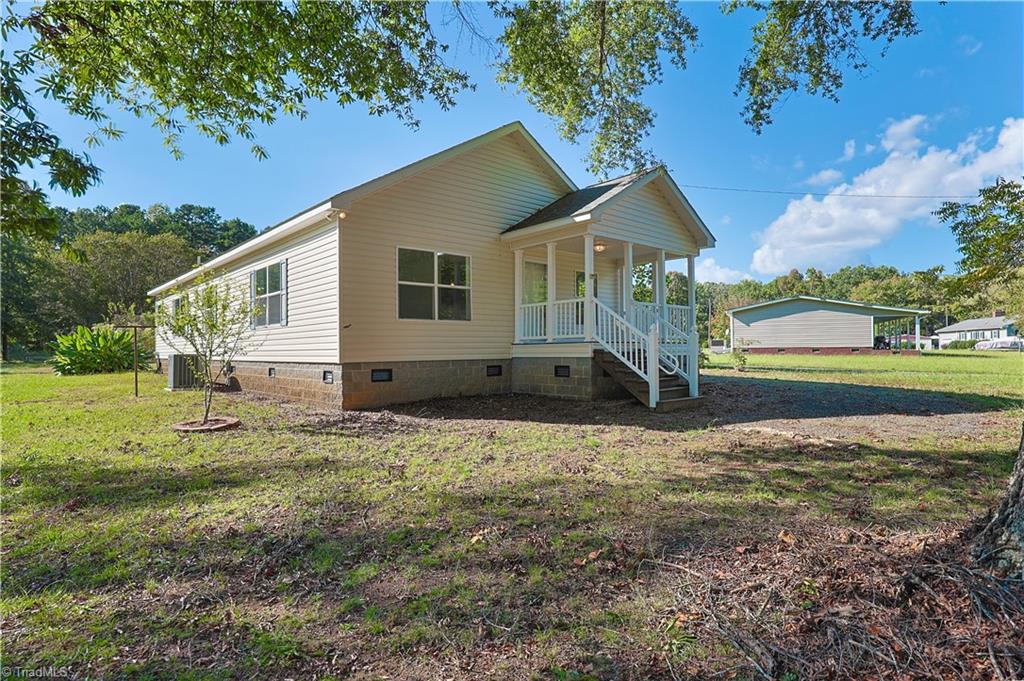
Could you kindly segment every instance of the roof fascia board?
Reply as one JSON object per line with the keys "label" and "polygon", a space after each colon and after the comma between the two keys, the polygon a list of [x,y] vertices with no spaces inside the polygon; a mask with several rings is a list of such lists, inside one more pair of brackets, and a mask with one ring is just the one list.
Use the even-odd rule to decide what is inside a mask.
{"label": "roof fascia board", "polygon": [[334,209],[329,201],[310,209],[275,227],[267,229],[259,235],[220,255],[192,270],[148,291],[147,295],[151,296],[159,294],[195,278],[203,273],[218,269],[248,254],[279,241],[317,223],[329,218]]}
{"label": "roof fascia board", "polygon": [[501,233],[500,238],[503,241],[510,241],[549,230],[590,221],[593,216],[589,213],[559,218],[527,227]]}

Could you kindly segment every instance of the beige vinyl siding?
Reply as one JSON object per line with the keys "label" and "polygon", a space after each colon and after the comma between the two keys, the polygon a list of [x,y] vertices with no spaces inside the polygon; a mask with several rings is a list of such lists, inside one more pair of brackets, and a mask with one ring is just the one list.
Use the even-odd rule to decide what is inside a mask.
{"label": "beige vinyl siding", "polygon": [[872,317],[870,312],[847,306],[812,301],[794,300],[734,313],[732,329],[734,334],[733,345],[737,349],[743,347],[869,347],[873,346]]}
{"label": "beige vinyl siding", "polygon": [[[252,350],[241,359],[256,361],[335,363],[339,361],[340,350],[338,302],[339,298],[339,243],[337,223],[333,221],[304,231],[291,239],[272,246],[231,265],[224,275],[248,295],[249,289],[249,273],[254,270],[287,259],[287,324],[259,328],[250,332],[247,340]],[[176,351],[158,333],[156,348],[161,357]],[[171,304],[175,296],[167,296],[158,304]]]}
{"label": "beige vinyl siding", "polygon": [[695,241],[683,223],[678,213],[674,211],[654,180],[639,189],[625,196],[603,214],[593,231],[601,235],[679,254],[695,254],[699,251]]}
{"label": "beige vinyl siding", "polygon": [[[510,358],[514,319],[514,259],[509,247],[498,239],[501,231],[564,194],[564,188],[525,146],[526,142],[518,135],[508,135],[451,159],[427,171],[354,203],[342,225],[342,286],[343,362]],[[397,248],[401,247],[469,255],[471,272],[471,321],[398,320],[397,316]]]}
{"label": "beige vinyl siding", "polygon": [[[602,302],[616,310],[621,307],[621,288],[619,278],[620,261],[595,253],[594,268],[597,279],[596,297]],[[575,276],[577,271],[582,272],[584,268],[584,260],[582,252],[576,253],[558,249],[556,256],[556,286],[555,293],[558,300],[575,298]],[[546,264],[546,250],[534,248],[526,251],[525,256],[527,260]]]}

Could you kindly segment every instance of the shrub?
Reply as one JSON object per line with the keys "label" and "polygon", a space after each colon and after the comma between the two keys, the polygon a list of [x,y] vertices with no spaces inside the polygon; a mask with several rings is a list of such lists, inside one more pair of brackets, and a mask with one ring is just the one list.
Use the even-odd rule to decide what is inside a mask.
{"label": "shrub", "polygon": [[[129,330],[116,329],[103,325],[93,329],[80,325],[70,334],[58,334],[55,341],[50,344],[55,353],[51,362],[57,374],[66,375],[104,373],[128,370],[133,367],[133,349],[132,334]],[[139,366],[147,365],[153,355],[140,346],[139,355]]]}
{"label": "shrub", "polygon": [[944,349],[956,350],[973,349],[978,342],[977,338],[969,340],[955,340],[946,345]]}

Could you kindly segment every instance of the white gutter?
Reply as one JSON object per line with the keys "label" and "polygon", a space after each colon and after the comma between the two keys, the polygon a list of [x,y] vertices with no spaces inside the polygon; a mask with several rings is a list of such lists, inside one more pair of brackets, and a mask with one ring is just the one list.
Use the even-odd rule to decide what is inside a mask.
{"label": "white gutter", "polygon": [[329,218],[336,210],[329,201],[310,209],[274,227],[268,229],[259,235],[218,256],[198,267],[147,292],[149,296],[157,295],[191,280],[205,272],[217,269],[247,254],[283,239],[307,227]]}
{"label": "white gutter", "polygon": [[503,232],[499,237],[501,241],[509,241],[532,235],[549,230],[573,225],[589,221],[592,217],[590,212],[581,214],[573,215],[568,217],[558,218],[526,227],[516,229],[511,231]]}

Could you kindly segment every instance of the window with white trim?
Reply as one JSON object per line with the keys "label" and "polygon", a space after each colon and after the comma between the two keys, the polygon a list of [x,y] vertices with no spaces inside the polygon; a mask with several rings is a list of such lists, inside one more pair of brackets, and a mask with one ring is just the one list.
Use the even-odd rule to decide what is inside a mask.
{"label": "window with white trim", "polygon": [[397,280],[398,290],[398,319],[405,319],[469,321],[471,317],[470,258],[463,255],[414,249],[399,248]]}
{"label": "window with white trim", "polygon": [[271,264],[250,273],[250,299],[254,309],[258,308],[258,312],[253,316],[253,328],[287,325],[287,260]]}

